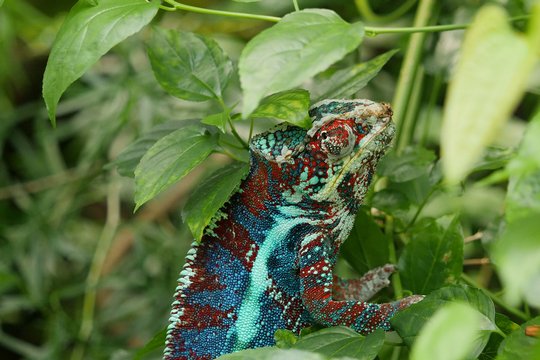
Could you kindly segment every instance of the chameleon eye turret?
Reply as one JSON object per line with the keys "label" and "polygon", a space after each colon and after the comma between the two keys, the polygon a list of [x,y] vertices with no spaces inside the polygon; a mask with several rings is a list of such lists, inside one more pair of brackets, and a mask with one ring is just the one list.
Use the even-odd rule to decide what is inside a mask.
{"label": "chameleon eye turret", "polygon": [[418,296],[412,296],[393,303],[376,304],[367,302],[376,292],[389,284],[388,277],[396,270],[392,264],[372,270],[361,279],[343,281],[332,274],[340,246],[350,233],[357,210],[366,192],[378,161],[388,148],[394,133],[390,105],[361,100],[326,100],[311,106],[312,128],[308,130],[284,124],[254,137],[250,143],[251,162],[249,175],[242,182],[240,188],[216,215],[199,244],[194,243],[181,272],[173,303],[166,341],[164,359],[213,359],[223,354],[244,349],[273,345],[275,330],[287,329],[297,333],[304,327],[316,324],[327,326],[346,325],[366,335],[378,328],[390,329],[389,320],[395,312],[422,299]]}

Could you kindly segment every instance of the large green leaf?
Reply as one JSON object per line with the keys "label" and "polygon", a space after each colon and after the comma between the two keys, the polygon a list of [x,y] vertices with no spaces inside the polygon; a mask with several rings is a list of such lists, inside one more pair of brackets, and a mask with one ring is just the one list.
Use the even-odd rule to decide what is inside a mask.
{"label": "large green leaf", "polygon": [[215,214],[230,197],[233,192],[239,187],[241,181],[247,174],[249,170],[249,165],[245,163],[237,162],[217,170],[198,186],[198,187],[189,199],[184,208],[183,215],[185,221],[188,225],[195,239],[198,241],[202,238],[204,229],[208,225]]}
{"label": "large green leaf", "polygon": [[195,122],[190,120],[173,120],[155,126],[135,141],[126,147],[111,164],[116,166],[120,175],[132,177],[134,176],[134,171],[141,159],[151,146],[155,144],[160,139],[178,129],[188,126],[192,126]]}
{"label": "large green leaf", "polygon": [[207,157],[216,146],[216,137],[210,134],[203,128],[195,126],[189,126],[175,131],[157,141],[146,153],[142,158],[135,170],[135,194],[136,210],[143,204],[163,191],[169,186],[182,178]]}
{"label": "large green leaf", "polygon": [[328,358],[322,355],[306,351],[291,349],[281,349],[274,347],[261,347],[263,348],[250,349],[228,354],[218,357],[217,360],[271,360],[284,359],[307,360],[327,360]]}
{"label": "large green leaf", "polygon": [[359,23],[350,24],[341,19],[334,11],[323,9],[307,9],[286,15],[279,23],[255,36],[244,48],[239,61],[239,70],[243,94],[243,108],[242,112],[245,117],[249,116],[265,95],[297,87],[303,82],[342,58],[360,44],[364,35],[363,25]]}
{"label": "large green leaf", "polygon": [[397,313],[391,320],[392,327],[396,330],[408,346],[412,345],[423,327],[429,320],[437,310],[451,302],[459,302],[466,303],[483,314],[483,328],[487,330],[482,336],[482,342],[479,341],[477,349],[482,349],[489,338],[489,332],[495,328],[495,310],[494,305],[490,298],[480,290],[462,285],[454,285],[437,290],[428,295],[424,300],[409,307]]}
{"label": "large green leaf", "polygon": [[51,121],[55,124],[56,109],[59,99],[69,85],[81,76],[104,54],[114,46],[129,36],[137,32],[152,20],[158,9],[159,1],[148,2],[143,0],[100,0],[97,5],[91,5],[85,0],[80,0],[70,11],[56,37],[49,56],[43,79],[43,95]]}
{"label": "large green leaf", "polygon": [[342,246],[341,253],[347,261],[358,273],[363,274],[376,267],[384,265],[389,262],[389,253],[388,240],[382,232],[379,227],[365,211],[362,210],[358,212],[353,229],[349,237]]}
{"label": "large green leaf", "polygon": [[352,329],[344,327],[334,327],[321,330],[301,338],[292,348],[306,350],[318,353],[324,355],[328,358],[341,358],[346,357],[349,359],[370,360],[376,357],[384,343],[385,336],[384,331],[379,330],[365,337],[360,335]]}
{"label": "large green leaf", "polygon": [[158,81],[165,90],[172,95],[185,100],[198,101],[221,98],[224,90],[232,74],[232,64],[230,60],[216,42],[212,39],[201,35],[183,31],[154,28],[154,34],[148,45],[148,53],[153,71]]}
{"label": "large green leaf", "polygon": [[505,287],[504,297],[509,304],[518,305],[523,298],[532,305],[536,307],[540,307],[540,288],[538,285],[540,282],[540,243],[539,239],[540,229],[540,212],[536,211],[530,211],[528,215],[512,221],[508,223],[502,235],[497,241],[494,246],[493,253],[493,257],[503,283]]}
{"label": "large green leaf", "polygon": [[301,89],[297,89],[293,90],[285,91],[270,95],[262,100],[261,103],[251,115],[254,118],[270,118],[286,122],[304,128],[309,128],[311,125],[311,121],[308,114],[310,103],[310,97],[308,91]]}
{"label": "large green leaf", "polygon": [[[494,330],[495,326],[490,320],[485,318],[481,313],[467,305],[462,303],[451,303],[438,310],[429,320],[421,331],[412,347],[410,360],[459,360],[476,358],[486,344],[483,340],[482,330]],[[480,349],[478,345],[482,345]]]}
{"label": "large green leaf", "polygon": [[540,317],[537,317],[525,323],[521,327],[510,334],[501,345],[500,353],[495,360],[525,360],[540,359],[540,338],[526,335],[525,329],[531,326],[540,326]]}
{"label": "large green leaf", "polygon": [[536,37],[535,33],[540,32],[540,11],[535,12],[530,22],[537,25],[531,27],[528,37],[514,32],[508,23],[508,19],[503,9],[497,6],[487,5],[480,10],[466,34],[461,55],[454,75],[451,80],[447,96],[441,136],[441,148],[445,177],[452,184],[464,178],[481,156],[483,151],[499,134],[502,127],[523,94],[530,74],[538,58],[536,52],[539,45],[532,42]]}
{"label": "large green leaf", "polygon": [[398,50],[391,50],[366,62],[354,65],[336,72],[328,79],[319,83],[317,86],[318,94],[315,101],[334,98],[347,98],[352,96],[367,85],[370,80],[374,78],[388,61]]}
{"label": "large green leaf", "polygon": [[423,219],[411,230],[410,239],[399,261],[399,267],[404,286],[415,293],[426,294],[443,286],[456,282],[459,278],[462,270],[463,260],[463,238],[457,217],[450,221],[445,217],[436,221],[432,219]]}

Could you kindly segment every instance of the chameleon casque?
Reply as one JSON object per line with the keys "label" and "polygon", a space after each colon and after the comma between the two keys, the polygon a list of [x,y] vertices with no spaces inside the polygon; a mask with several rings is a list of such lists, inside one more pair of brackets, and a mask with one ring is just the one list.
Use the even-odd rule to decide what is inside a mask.
{"label": "chameleon casque", "polygon": [[365,302],[388,283],[388,278],[395,269],[394,265],[387,265],[370,271],[360,279],[348,280],[338,279],[332,272],[341,245],[349,235],[358,209],[367,190],[379,159],[387,149],[394,133],[390,105],[364,100],[325,100],[312,106],[309,111],[313,124],[310,130],[284,124],[252,138],[250,145],[251,164],[249,174],[242,182],[239,189],[214,217],[200,243],[194,243],[187,255],[176,290],[166,340],[164,359],[212,359],[229,352],[274,344],[274,332],[278,329],[289,329],[298,334],[302,328],[316,323],[326,326],[346,325],[366,335],[378,328],[390,329],[389,319],[397,311],[420,300],[421,296],[413,296],[391,303],[376,304]]}

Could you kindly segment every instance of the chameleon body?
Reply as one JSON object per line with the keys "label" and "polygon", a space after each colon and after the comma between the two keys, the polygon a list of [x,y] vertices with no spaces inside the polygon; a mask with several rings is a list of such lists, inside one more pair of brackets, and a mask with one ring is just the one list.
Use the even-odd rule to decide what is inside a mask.
{"label": "chameleon body", "polygon": [[358,280],[342,280],[332,275],[340,246],[350,233],[357,210],[367,190],[378,161],[388,147],[394,132],[390,106],[366,100],[326,100],[311,107],[312,128],[308,130],[285,124],[253,138],[250,143],[251,171],[228,203],[224,205],[207,228],[200,244],[194,243],[186,258],[174,299],[166,341],[164,359],[211,359],[230,352],[274,344],[274,332],[278,329],[289,329],[298,334],[302,328],[316,323],[328,326],[344,325],[366,334],[378,328],[390,329],[389,318],[398,310],[421,299],[415,296],[392,303],[377,304],[365,302],[375,293],[388,284],[388,278],[395,269],[391,264],[371,271]]}

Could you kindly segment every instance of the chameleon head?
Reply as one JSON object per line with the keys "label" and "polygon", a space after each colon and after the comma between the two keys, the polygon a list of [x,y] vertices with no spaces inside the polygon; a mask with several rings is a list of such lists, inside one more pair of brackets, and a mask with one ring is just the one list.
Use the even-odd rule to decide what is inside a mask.
{"label": "chameleon head", "polygon": [[355,100],[327,100],[314,104],[309,111],[313,123],[312,128],[307,131],[293,126],[282,125],[252,139],[251,147],[253,152],[263,156],[272,165],[272,178],[277,180],[278,190],[287,201],[294,203],[306,202],[335,203],[355,207],[359,205],[365,194],[378,161],[388,147],[393,137],[395,129],[391,119],[392,111],[389,105],[362,99]]}

